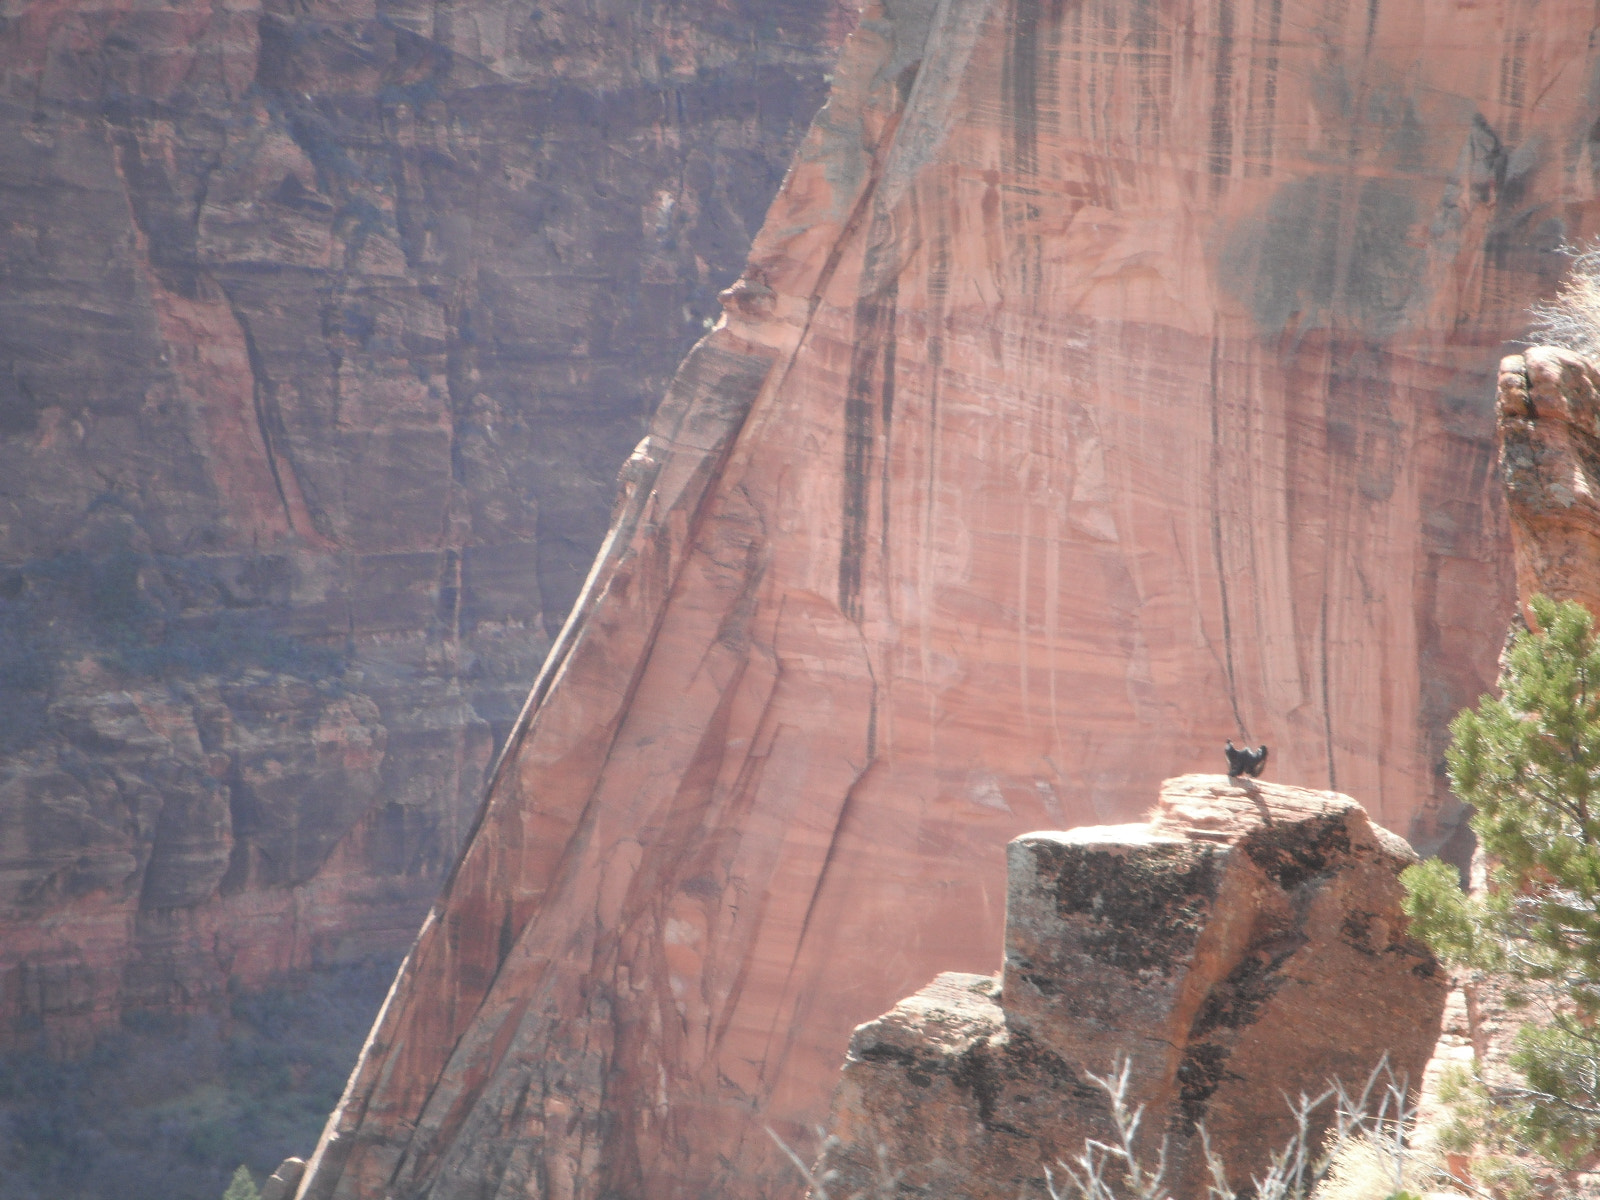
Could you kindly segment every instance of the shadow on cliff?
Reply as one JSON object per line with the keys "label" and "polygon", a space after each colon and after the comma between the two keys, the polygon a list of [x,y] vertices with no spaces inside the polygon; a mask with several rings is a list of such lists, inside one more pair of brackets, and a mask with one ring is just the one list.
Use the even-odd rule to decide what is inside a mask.
{"label": "shadow on cliff", "polygon": [[281,979],[265,990],[233,996],[225,1014],[184,1017],[131,1013],[81,1060],[62,1062],[29,1052],[0,1057],[0,1200],[216,1200],[241,1162],[262,1178],[284,1157],[314,1140],[326,1113],[333,1106],[397,964],[387,959]]}

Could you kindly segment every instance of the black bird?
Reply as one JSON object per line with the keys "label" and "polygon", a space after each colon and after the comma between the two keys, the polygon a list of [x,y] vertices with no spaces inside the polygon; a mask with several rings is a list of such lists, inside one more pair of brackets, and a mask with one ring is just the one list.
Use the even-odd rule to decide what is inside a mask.
{"label": "black bird", "polygon": [[1258,779],[1268,758],[1268,747],[1264,744],[1253,750],[1248,747],[1237,749],[1229,739],[1224,746],[1229,765],[1228,778],[1237,778],[1243,775]]}

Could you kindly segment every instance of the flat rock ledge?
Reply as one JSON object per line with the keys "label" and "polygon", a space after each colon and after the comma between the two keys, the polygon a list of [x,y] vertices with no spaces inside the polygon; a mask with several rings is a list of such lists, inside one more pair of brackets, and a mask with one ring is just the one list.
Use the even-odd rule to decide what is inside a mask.
{"label": "flat rock ledge", "polygon": [[1152,1161],[1166,1136],[1172,1195],[1203,1195],[1205,1170],[1197,1128],[1203,1123],[1237,1183],[1245,1183],[1294,1132],[1285,1097],[1319,1093],[1334,1077],[1359,1086],[1386,1052],[1397,1075],[1419,1082],[1440,1029],[1448,976],[1425,946],[1407,936],[1398,873],[1417,858],[1405,840],[1372,823],[1358,803],[1342,794],[1219,776],[1192,775],[1167,780],[1146,823],[1024,834],[1010,843],[1004,968],[998,977],[948,973],[854,1032],[835,1098],[830,1139],[819,1164],[830,1195],[919,1195],[1001,1200],[1046,1196],[1046,1168],[1082,1152],[1084,1137],[1110,1133],[1105,1094],[1088,1080],[1126,1055]]}

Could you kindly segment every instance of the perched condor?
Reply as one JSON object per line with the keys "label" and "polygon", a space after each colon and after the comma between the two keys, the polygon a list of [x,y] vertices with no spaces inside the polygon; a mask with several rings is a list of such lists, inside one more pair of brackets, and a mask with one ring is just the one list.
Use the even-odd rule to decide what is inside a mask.
{"label": "perched condor", "polygon": [[1225,744],[1225,751],[1229,765],[1228,778],[1237,778],[1241,776],[1256,778],[1260,776],[1268,757],[1268,747],[1264,744],[1253,750],[1247,746],[1242,749],[1236,748],[1230,739]]}

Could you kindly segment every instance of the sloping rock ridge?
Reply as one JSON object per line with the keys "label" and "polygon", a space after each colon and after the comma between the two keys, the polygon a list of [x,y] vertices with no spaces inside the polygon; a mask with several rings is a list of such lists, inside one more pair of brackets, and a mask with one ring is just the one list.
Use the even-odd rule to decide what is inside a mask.
{"label": "sloping rock ridge", "polygon": [[833,0],[512,3],[505,0],[89,0],[12,5],[0,19],[0,782],[0,1041],[76,1049],[127,1009],[189,1010],[282,969],[405,950],[470,826],[486,774],[604,534],[618,467],[642,434],[671,373],[717,312],[716,292],[736,276],[855,14]]}
{"label": "sloping rock ridge", "polygon": [[1188,776],[1167,781],[1148,823],[1027,834],[1009,843],[1004,971],[999,977],[947,974],[854,1033],[835,1097],[828,1146],[816,1169],[840,1195],[876,1195],[885,1170],[907,1194],[1003,1199],[1048,1195],[1046,1171],[1083,1152],[1084,1138],[1112,1139],[1106,1095],[1088,1076],[1110,1077],[1119,1058],[1129,1064],[1127,1103],[1143,1107],[1141,1156],[1152,1168],[1166,1139],[1167,1185],[1174,1195],[1202,1195],[1209,1180],[1198,1127],[1237,1183],[1266,1173],[1270,1154],[1290,1142],[1296,1125],[1284,1097],[1319,1094],[1333,1078],[1359,1090],[1385,1055],[1397,1078],[1419,1080],[1439,1029],[1448,980],[1428,948],[1407,936],[1397,873],[1418,859],[1404,840],[1370,823],[1360,805],[1344,795],[1217,776]]}
{"label": "sloping rock ridge", "polygon": [[821,1114],[848,1031],[944,969],[989,970],[1006,887],[994,849],[1021,832],[1129,819],[1166,776],[1219,763],[1223,736],[1271,744],[1273,775],[1363,796],[1375,819],[1432,849],[1456,822],[1439,769],[1447,719],[1488,687],[1513,590],[1506,521],[1494,480],[1492,381],[1504,338],[1562,269],[1555,243],[1595,232],[1593,6],[1520,0],[1406,3],[897,0],[868,6],[718,327],[687,358],[626,473],[610,535],[503,756],[472,839],[421,933],[302,1185],[301,1197],[793,1195],[800,1184],[762,1126],[797,1144]]}

